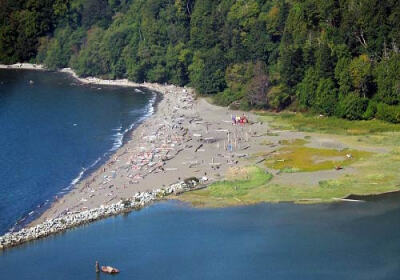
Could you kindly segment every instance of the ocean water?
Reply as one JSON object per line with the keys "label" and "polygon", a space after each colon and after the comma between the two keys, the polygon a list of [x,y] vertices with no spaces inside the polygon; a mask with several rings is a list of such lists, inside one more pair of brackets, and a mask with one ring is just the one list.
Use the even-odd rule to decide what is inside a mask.
{"label": "ocean water", "polygon": [[[173,201],[157,203],[140,211],[104,220],[19,247],[0,252],[1,279],[74,279],[78,280],[97,279],[175,279],[211,279],[252,280],[271,279],[275,280],[292,279],[318,280],[322,279],[363,280],[397,280],[400,274],[400,195],[361,203],[341,203],[325,205],[265,204],[244,207],[221,209],[194,209]],[[115,266],[122,271],[115,277],[102,274],[96,275],[94,266],[96,259],[102,264]]]}
{"label": "ocean water", "polygon": [[0,70],[0,234],[14,227],[16,222],[24,224],[40,213],[53,200],[55,195],[59,196],[68,191],[78,180],[97,166],[114,150],[120,147],[127,132],[152,112],[152,104],[156,95],[143,89],[115,87],[79,85],[68,74],[20,70]]}

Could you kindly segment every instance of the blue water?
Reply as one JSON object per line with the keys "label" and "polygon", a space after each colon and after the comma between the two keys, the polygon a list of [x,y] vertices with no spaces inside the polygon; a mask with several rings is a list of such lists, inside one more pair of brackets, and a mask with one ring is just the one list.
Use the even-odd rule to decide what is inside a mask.
{"label": "blue water", "polygon": [[34,216],[51,202],[55,195],[65,192],[70,188],[72,182],[87,173],[90,168],[99,163],[113,150],[120,146],[124,133],[147,114],[149,110],[150,99],[155,95],[151,93],[138,93],[132,88],[78,85],[71,77],[65,74],[17,70],[0,70],[0,234],[6,231],[22,218],[26,221]]}
{"label": "blue water", "polygon": [[[362,280],[399,279],[400,271],[400,196],[361,203],[349,203],[322,205],[262,204],[254,206],[223,209],[194,209],[175,202],[162,202],[137,212],[104,220],[51,237],[8,250],[0,254],[1,279],[83,279],[212,279],[275,279],[299,279],[318,280],[323,279]],[[102,264],[112,265],[122,270],[118,276],[113,277],[102,274],[96,276],[94,266],[96,259]]]}

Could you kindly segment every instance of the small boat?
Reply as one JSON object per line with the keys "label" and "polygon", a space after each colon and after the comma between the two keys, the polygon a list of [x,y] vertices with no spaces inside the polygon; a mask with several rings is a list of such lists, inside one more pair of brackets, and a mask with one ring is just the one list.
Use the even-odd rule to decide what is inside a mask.
{"label": "small boat", "polygon": [[110,266],[101,266],[101,271],[105,273],[112,274],[116,274],[120,272],[119,270]]}

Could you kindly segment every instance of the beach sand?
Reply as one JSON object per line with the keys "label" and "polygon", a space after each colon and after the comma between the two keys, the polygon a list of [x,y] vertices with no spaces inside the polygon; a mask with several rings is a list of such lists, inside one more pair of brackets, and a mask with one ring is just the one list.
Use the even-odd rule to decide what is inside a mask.
{"label": "beach sand", "polygon": [[[253,143],[258,135],[268,129],[267,124],[237,125],[232,125],[231,114],[239,115],[243,114],[212,105],[202,99],[195,100],[193,90],[171,86],[151,85],[142,85],[160,93],[160,100],[154,114],[147,119],[132,132],[129,139],[104,165],[77,184],[73,190],[53,203],[54,204],[30,225],[35,225],[48,219],[58,217],[69,211],[76,211],[89,209],[117,202],[122,199],[130,197],[139,191],[149,191],[176,183],[190,177],[205,178],[209,183],[222,179],[228,167],[246,164],[246,158],[252,153],[261,148]],[[248,114],[249,120],[256,119],[254,115]]]}

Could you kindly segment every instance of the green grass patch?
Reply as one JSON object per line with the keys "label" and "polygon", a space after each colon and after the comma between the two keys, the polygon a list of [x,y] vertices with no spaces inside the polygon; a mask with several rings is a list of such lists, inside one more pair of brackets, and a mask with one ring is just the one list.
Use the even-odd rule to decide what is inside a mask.
{"label": "green grass patch", "polygon": [[285,129],[302,131],[307,132],[314,132],[347,135],[365,135],[386,132],[400,132],[400,125],[377,120],[356,121],[352,121],[334,117],[322,117],[298,113],[283,113],[279,114],[263,113],[258,113],[261,121],[268,121],[274,129]]}
{"label": "green grass patch", "polygon": [[272,178],[272,174],[266,172],[262,169],[255,166],[231,169],[228,173],[226,180],[214,183],[206,189],[182,194],[179,198],[182,200],[190,202],[196,206],[214,207],[223,206],[257,203],[259,200],[252,200],[248,199],[248,194],[256,189],[265,188],[267,184]]}

